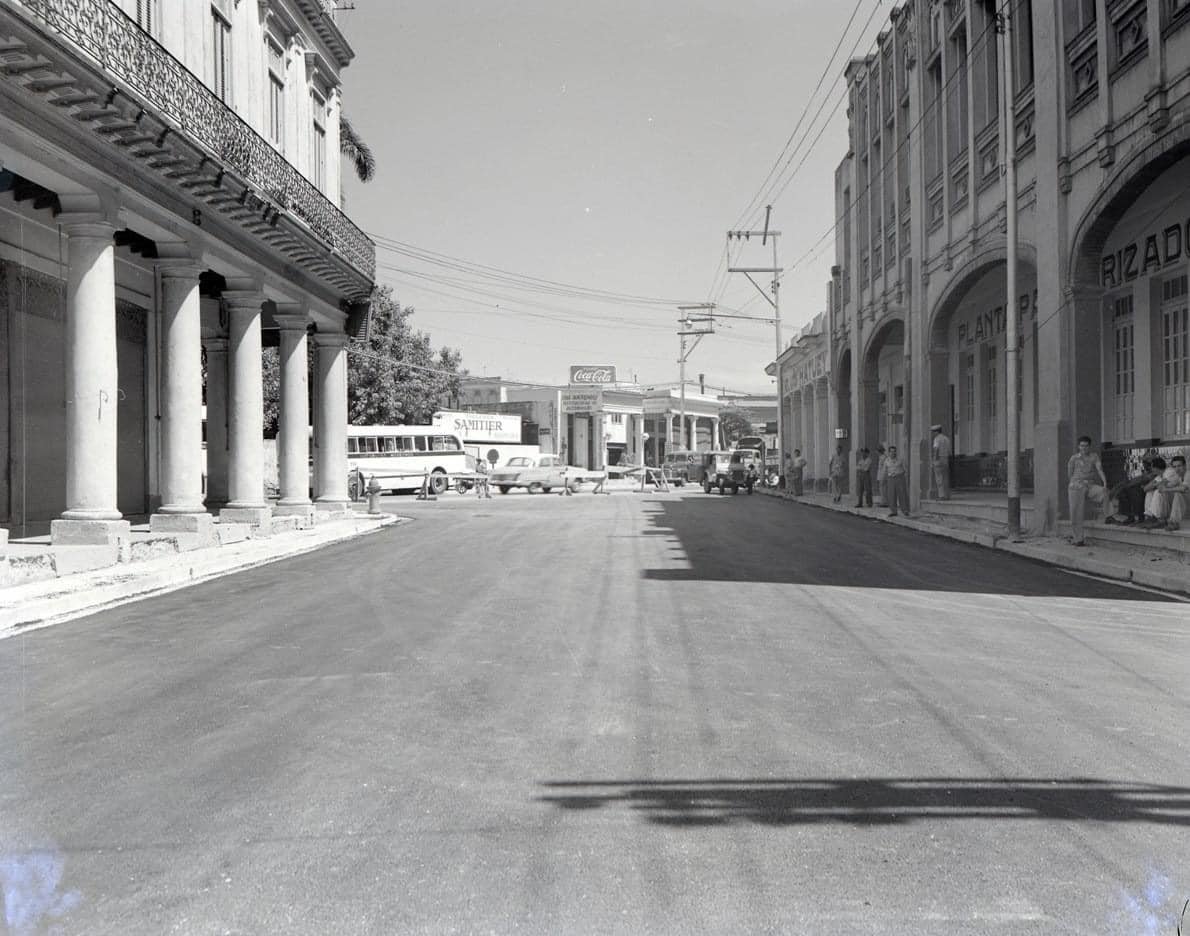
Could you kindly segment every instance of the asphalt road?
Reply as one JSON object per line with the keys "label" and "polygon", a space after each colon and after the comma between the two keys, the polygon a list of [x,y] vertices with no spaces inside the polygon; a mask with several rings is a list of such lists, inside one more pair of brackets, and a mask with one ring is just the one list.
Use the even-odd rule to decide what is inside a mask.
{"label": "asphalt road", "polygon": [[445,497],[434,503],[389,499],[414,522],[340,546],[0,642],[0,875],[10,933],[148,934],[421,933],[1172,934],[1190,887],[1190,606],[884,524],[759,497],[696,494]]}

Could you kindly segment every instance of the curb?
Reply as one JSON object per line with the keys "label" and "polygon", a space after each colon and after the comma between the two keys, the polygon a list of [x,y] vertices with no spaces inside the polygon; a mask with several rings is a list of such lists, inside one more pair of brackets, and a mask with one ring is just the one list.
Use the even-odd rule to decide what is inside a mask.
{"label": "curb", "polygon": [[374,533],[384,528],[412,522],[410,518],[387,515],[380,518],[366,518],[362,515],[344,529],[324,531],[324,537],[317,536],[317,529],[295,532],[295,536],[313,533],[313,537],[286,544],[286,548],[278,550],[278,537],[244,541],[216,548],[222,555],[202,556],[194,552],[175,554],[134,564],[110,566],[64,579],[43,580],[13,587],[0,608],[0,640],[69,620],[314,551],[320,548]]}
{"label": "curb", "polygon": [[1037,545],[1009,540],[1006,536],[972,532],[914,519],[893,518],[873,513],[866,513],[848,506],[834,506],[796,498],[782,493],[761,489],[762,494],[826,511],[846,513],[866,519],[905,527],[932,535],[1006,552],[1049,565],[1116,581],[1132,583],[1182,596],[1190,595],[1190,577],[1155,570],[1139,569],[1087,556],[1067,556]]}

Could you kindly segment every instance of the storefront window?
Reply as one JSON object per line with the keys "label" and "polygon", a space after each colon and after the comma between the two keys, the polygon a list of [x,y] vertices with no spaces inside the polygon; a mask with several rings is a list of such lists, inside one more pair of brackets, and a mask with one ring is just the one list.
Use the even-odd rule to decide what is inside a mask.
{"label": "storefront window", "polygon": [[1190,317],[1187,300],[1187,276],[1183,274],[1166,280],[1162,283],[1162,335],[1164,436],[1175,438],[1190,436],[1190,349],[1187,342],[1190,337]]}

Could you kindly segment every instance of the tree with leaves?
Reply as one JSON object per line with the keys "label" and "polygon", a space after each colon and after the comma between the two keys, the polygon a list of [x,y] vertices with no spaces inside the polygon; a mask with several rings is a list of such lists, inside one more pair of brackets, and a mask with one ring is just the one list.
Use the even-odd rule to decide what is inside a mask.
{"label": "tree with leaves", "polygon": [[742,437],[754,434],[753,421],[749,412],[737,407],[729,407],[720,411],[720,424],[723,438],[730,444]]}
{"label": "tree with leaves", "polygon": [[449,406],[451,399],[459,395],[461,379],[463,375],[461,352],[450,348],[434,349],[429,335],[414,328],[410,320],[414,312],[413,307],[401,307],[388,286],[379,286],[372,296],[370,337],[367,345],[348,355],[348,417],[351,424],[426,424],[433,413]]}

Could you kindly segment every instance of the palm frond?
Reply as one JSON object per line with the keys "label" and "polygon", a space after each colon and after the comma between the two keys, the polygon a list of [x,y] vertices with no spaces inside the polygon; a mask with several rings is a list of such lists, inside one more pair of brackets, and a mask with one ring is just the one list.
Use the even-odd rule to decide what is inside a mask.
{"label": "palm frond", "polygon": [[374,155],[368,146],[357,133],[347,117],[340,114],[340,150],[342,155],[353,164],[357,176],[363,182],[368,182],[373,178],[377,165]]}

